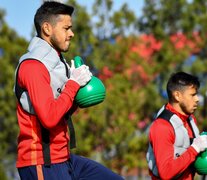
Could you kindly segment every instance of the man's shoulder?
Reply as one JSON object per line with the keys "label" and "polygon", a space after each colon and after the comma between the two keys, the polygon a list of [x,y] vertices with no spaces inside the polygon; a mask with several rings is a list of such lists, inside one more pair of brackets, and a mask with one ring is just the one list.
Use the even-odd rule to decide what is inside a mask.
{"label": "man's shoulder", "polygon": [[28,60],[23,61],[20,66],[19,69],[18,76],[22,77],[29,78],[29,76],[35,76],[36,78],[42,74],[47,75],[48,73],[47,69],[44,65],[44,64],[37,60],[28,59]]}
{"label": "man's shoulder", "polygon": [[172,127],[172,126],[170,122],[165,119],[161,118],[157,118],[152,124],[150,128],[151,131],[165,131],[173,128]]}
{"label": "man's shoulder", "polygon": [[21,62],[21,66],[19,67],[24,68],[28,68],[30,69],[35,68],[40,68],[44,67],[44,64],[38,60],[34,59],[27,59]]}

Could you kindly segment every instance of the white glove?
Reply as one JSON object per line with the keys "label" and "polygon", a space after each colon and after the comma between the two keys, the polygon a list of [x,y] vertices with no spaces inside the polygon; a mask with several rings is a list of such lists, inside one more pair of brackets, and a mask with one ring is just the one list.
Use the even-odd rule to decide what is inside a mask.
{"label": "white glove", "polygon": [[196,139],[195,137],[191,146],[194,147],[195,150],[199,153],[203,151],[207,148],[207,135],[202,135],[198,136]]}
{"label": "white glove", "polygon": [[75,68],[74,64],[74,60],[71,60],[70,76],[70,79],[76,82],[81,86],[84,86],[85,85],[90,81],[92,74],[89,70],[89,67],[85,65],[81,65],[80,67],[76,68]]}

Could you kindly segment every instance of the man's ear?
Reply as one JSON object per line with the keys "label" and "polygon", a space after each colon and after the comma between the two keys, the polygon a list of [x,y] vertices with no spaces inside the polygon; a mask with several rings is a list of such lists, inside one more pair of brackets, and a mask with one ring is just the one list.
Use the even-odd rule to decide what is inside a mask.
{"label": "man's ear", "polygon": [[174,91],[173,94],[174,98],[178,103],[181,99],[181,92],[177,91]]}
{"label": "man's ear", "polygon": [[52,27],[50,23],[46,22],[44,22],[42,26],[42,32],[44,35],[49,36],[52,34]]}

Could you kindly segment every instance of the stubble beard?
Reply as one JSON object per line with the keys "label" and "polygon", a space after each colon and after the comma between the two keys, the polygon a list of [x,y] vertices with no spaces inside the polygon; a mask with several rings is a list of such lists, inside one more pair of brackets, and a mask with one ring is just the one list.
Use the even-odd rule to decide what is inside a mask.
{"label": "stubble beard", "polygon": [[191,110],[191,113],[190,111],[184,103],[181,103],[180,106],[183,112],[187,115],[191,115],[194,111],[195,110]]}

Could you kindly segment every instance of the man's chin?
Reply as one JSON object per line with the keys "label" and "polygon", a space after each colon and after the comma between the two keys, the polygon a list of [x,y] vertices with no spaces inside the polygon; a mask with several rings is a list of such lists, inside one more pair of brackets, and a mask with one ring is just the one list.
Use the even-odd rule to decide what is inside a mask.
{"label": "man's chin", "polygon": [[69,49],[69,47],[65,48],[63,48],[62,47],[61,52],[67,52]]}

